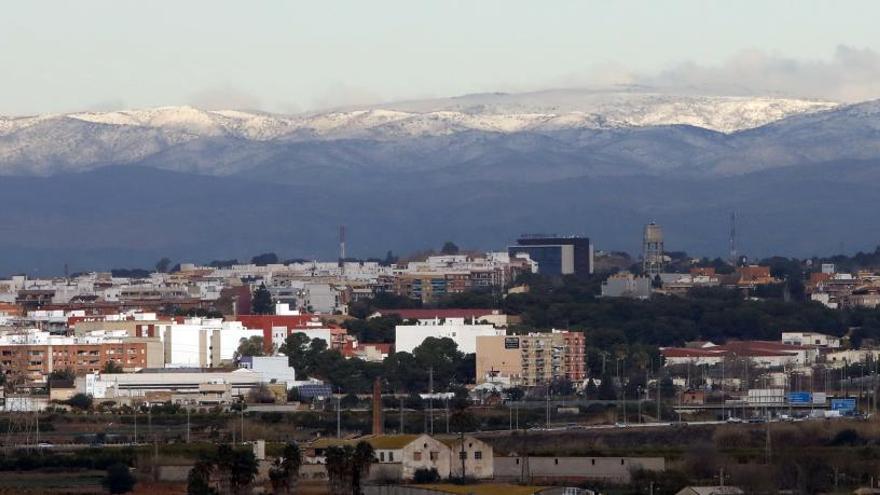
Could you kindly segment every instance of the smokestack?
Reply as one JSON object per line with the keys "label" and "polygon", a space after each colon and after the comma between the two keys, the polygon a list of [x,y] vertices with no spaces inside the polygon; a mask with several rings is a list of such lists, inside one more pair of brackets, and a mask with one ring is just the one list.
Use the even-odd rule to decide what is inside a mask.
{"label": "smokestack", "polygon": [[382,413],[382,408],[381,385],[380,378],[376,377],[373,386],[372,409],[372,433],[375,435],[382,435],[384,432],[384,425]]}

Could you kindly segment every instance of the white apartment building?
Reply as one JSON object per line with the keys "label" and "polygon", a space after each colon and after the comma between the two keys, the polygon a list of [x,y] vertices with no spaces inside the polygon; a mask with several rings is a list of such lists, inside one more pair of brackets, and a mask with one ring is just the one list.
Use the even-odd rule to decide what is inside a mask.
{"label": "white apartment building", "polygon": [[203,318],[187,318],[182,324],[172,323],[157,325],[157,332],[165,347],[166,367],[219,367],[223,361],[231,361],[242,339],[248,339],[252,337],[263,337],[263,331],[259,329],[253,330],[245,328],[240,321],[225,321],[221,319]]}
{"label": "white apartment building", "polygon": [[429,337],[453,339],[458,346],[458,350],[466,354],[476,353],[476,340],[478,336],[497,336],[506,334],[505,329],[497,329],[491,324],[467,324],[464,318],[447,318],[443,320],[437,318],[433,319],[419,320],[416,325],[396,325],[395,330],[395,351],[411,353]]}

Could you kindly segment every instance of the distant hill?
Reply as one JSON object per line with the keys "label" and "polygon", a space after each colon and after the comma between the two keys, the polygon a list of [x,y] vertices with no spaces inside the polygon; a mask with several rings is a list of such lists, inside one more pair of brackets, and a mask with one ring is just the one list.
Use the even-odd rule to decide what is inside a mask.
{"label": "distant hill", "polygon": [[641,226],[652,219],[663,224],[669,249],[714,256],[726,252],[729,212],[737,211],[740,251],[747,254],[827,255],[840,250],[872,249],[878,242],[880,222],[873,213],[880,160],[880,101],[849,105],[804,100],[680,96],[639,92],[552,91],[519,95],[496,94],[382,105],[293,116],[233,111],[209,112],[182,106],[138,111],[0,118],[0,271],[59,273],[66,261],[72,269],[149,266],[164,255],[178,261],[241,257],[272,250],[287,258],[335,258],[337,225],[348,225],[350,255],[382,257],[389,248],[398,253],[435,247],[450,239],[467,248],[501,249],[519,234],[531,230],[588,233],[601,249],[638,251]]}

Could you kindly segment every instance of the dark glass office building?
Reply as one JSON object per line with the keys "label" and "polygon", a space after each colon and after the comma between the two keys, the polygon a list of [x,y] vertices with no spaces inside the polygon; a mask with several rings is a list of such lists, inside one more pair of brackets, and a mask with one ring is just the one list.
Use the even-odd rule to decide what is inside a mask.
{"label": "dark glass office building", "polygon": [[589,238],[576,236],[566,236],[524,235],[517,240],[517,245],[508,247],[508,252],[512,257],[519,253],[528,254],[531,259],[538,263],[538,272],[545,275],[571,275],[585,276],[593,273],[593,249]]}

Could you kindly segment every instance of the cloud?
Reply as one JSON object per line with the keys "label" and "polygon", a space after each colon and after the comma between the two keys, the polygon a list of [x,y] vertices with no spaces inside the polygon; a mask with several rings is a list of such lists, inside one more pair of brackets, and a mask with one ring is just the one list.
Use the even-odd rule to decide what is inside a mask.
{"label": "cloud", "polygon": [[740,52],[717,66],[708,66],[691,63],[682,63],[671,67],[655,75],[634,75],[631,80],[637,84],[706,93],[734,95],[778,95],[798,97],[821,98],[850,102],[880,98],[880,53],[868,48],[860,49],[842,45],[837,47],[829,60],[803,60],[775,55],[759,50],[748,50]]}
{"label": "cloud", "polygon": [[262,108],[260,99],[253,95],[238,89],[230,87],[217,87],[203,90],[193,94],[188,99],[188,103],[198,108],[206,110],[258,110]]}

